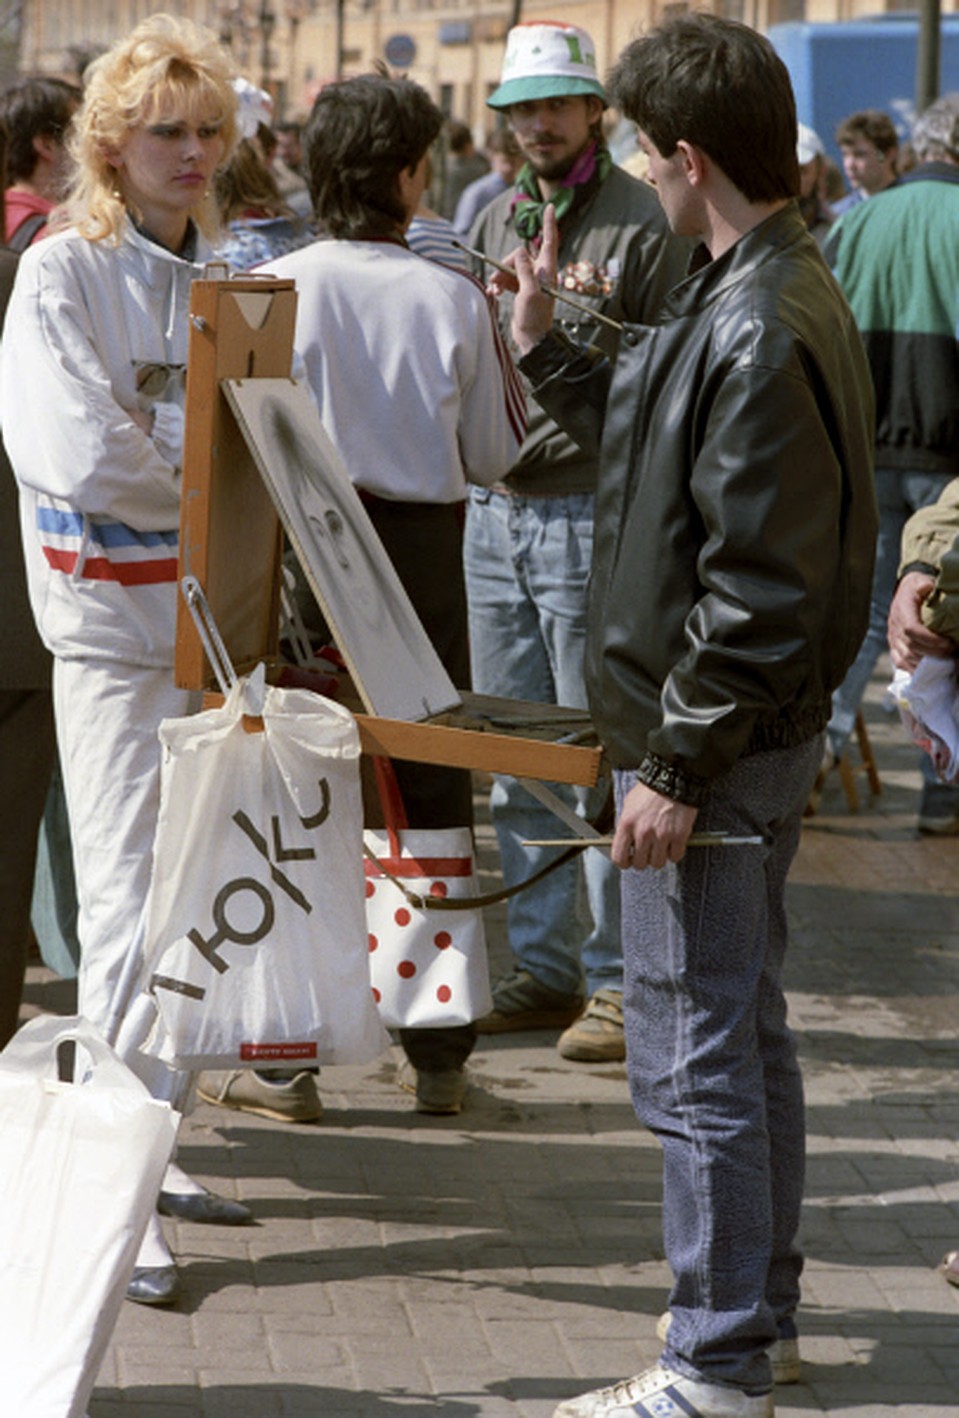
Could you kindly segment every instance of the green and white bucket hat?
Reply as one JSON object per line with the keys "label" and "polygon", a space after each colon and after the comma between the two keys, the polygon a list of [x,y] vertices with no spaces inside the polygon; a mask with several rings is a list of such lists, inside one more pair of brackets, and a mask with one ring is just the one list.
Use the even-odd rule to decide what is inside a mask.
{"label": "green and white bucket hat", "polygon": [[597,76],[594,44],[589,34],[579,27],[552,21],[536,21],[517,25],[510,29],[502,69],[500,85],[487,100],[488,106],[498,109],[507,108],[515,103],[564,96],[593,94],[606,104],[606,94]]}

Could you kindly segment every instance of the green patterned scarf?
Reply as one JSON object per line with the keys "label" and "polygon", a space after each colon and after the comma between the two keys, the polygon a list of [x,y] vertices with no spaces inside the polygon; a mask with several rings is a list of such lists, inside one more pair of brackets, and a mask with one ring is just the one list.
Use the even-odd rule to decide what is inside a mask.
{"label": "green patterned scarf", "polygon": [[521,238],[535,249],[541,240],[543,214],[547,205],[553,205],[560,228],[568,214],[588,200],[609,174],[612,166],[612,159],[606,147],[593,141],[580,153],[569,172],[562,181],[559,190],[546,200],[542,197],[537,177],[529,162],[524,165],[516,178],[516,189],[511,208],[515,229]]}

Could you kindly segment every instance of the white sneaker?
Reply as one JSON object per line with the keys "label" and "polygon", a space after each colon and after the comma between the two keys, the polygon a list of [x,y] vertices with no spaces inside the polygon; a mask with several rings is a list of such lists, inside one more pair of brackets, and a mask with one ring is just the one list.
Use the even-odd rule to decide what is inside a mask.
{"label": "white sneaker", "polygon": [[[779,1337],[767,1350],[771,1365],[774,1385],[798,1384],[801,1379],[801,1360],[798,1337],[794,1334]],[[657,1336],[662,1342],[666,1341],[672,1317],[668,1310],[659,1317],[656,1329]]]}
{"label": "white sneaker", "polygon": [[553,1418],[774,1418],[773,1394],[751,1396],[733,1388],[700,1382],[659,1365],[642,1374],[607,1388],[590,1392],[562,1403],[554,1412]]}

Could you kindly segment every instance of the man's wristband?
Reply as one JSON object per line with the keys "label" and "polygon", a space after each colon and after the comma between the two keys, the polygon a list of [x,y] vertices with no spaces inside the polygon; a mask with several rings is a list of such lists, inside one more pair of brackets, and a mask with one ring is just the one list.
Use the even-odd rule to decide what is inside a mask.
{"label": "man's wristband", "polygon": [[676,763],[662,758],[647,750],[636,773],[637,781],[663,796],[693,807],[702,807],[708,792],[708,781],[689,772]]}

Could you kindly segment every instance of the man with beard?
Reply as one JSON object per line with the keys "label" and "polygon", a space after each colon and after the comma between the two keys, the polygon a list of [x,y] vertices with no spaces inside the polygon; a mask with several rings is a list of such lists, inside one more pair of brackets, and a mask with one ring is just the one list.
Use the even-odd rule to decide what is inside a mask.
{"label": "man with beard", "polygon": [[[514,26],[508,37],[501,84],[487,102],[507,115],[525,162],[514,185],[482,211],[468,239],[475,248],[500,261],[522,242],[534,253],[540,245],[544,208],[552,203],[560,228],[560,282],[578,301],[619,321],[652,322],[666,291],[683,273],[685,248],[672,241],[652,190],[614,166],[600,129],[606,97],[597,76],[593,40],[581,28],[553,21]],[[510,475],[493,488],[471,488],[465,547],[473,684],[479,692],[583,708],[586,580],[591,562],[597,461],[532,405],[528,435]],[[608,858],[593,850],[511,899],[507,923],[516,967],[493,988],[494,1011],[478,1024],[482,1033],[561,1027],[560,1054],[581,1061],[623,1060],[624,1049],[618,883]],[[556,850],[523,848],[523,840],[556,837],[557,820],[514,779],[499,777],[490,798],[505,882],[511,886],[533,874]],[[564,306],[559,314],[569,335],[616,355],[616,329]],[[502,327],[508,333],[513,300],[507,293],[500,302]],[[590,920],[583,922],[576,912],[581,879]],[[595,811],[594,801],[568,799],[582,813]]]}

